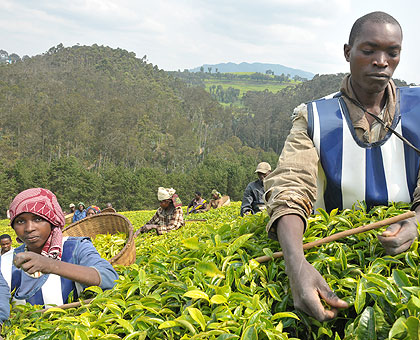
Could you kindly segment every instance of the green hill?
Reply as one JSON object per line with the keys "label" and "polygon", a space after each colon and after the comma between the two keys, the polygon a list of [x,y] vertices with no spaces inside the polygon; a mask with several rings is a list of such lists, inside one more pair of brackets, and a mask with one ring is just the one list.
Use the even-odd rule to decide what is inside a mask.
{"label": "green hill", "polygon": [[196,73],[184,71],[185,72],[169,72],[174,76],[183,80],[191,85],[197,85],[206,89],[214,99],[218,100],[222,105],[232,105],[238,107],[243,107],[242,98],[248,91],[267,91],[275,93],[283,89],[288,86],[293,86],[302,82],[303,78],[296,76],[292,79],[288,76],[283,74],[279,76],[271,74],[266,74],[255,72],[236,72],[224,73],[198,72]]}
{"label": "green hill", "polygon": [[205,64],[201,66],[191,69],[190,72],[209,72],[213,71],[215,73],[219,72],[222,73],[229,73],[233,72],[236,73],[240,72],[255,73],[262,73],[264,74],[268,71],[272,72],[272,74],[279,75],[283,74],[288,75],[292,78],[296,76],[307,79],[311,79],[314,75],[313,73],[305,71],[298,69],[288,67],[280,64],[264,63],[260,63],[256,62],[252,63],[243,62],[238,64],[230,62],[226,63],[212,64]]}

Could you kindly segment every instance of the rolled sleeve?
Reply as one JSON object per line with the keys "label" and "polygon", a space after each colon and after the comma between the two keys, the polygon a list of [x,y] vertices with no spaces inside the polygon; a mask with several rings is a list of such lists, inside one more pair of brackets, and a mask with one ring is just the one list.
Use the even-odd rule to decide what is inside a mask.
{"label": "rolled sleeve", "polygon": [[152,217],[146,224],[153,225],[154,225],[158,224],[160,220],[159,217],[158,212],[156,212]]}
{"label": "rolled sleeve", "polygon": [[100,277],[100,283],[99,287],[103,289],[103,290],[110,289],[115,286],[115,280],[118,280],[118,275],[110,263],[106,260],[101,257],[96,249],[88,238],[82,240],[79,244],[77,249],[74,254],[75,258],[75,263],[83,266],[90,267],[94,268],[98,273]]}
{"label": "rolled sleeve", "polygon": [[300,216],[304,221],[306,228],[306,219],[312,212],[313,205],[316,198],[317,185],[318,165],[319,158],[318,153],[312,141],[307,132],[307,109],[305,104],[302,104],[294,110],[293,116],[293,125],[281,154],[276,168],[264,181],[265,192],[264,199],[270,219],[266,229],[270,238],[277,239],[275,230],[272,230],[272,226],[277,219],[285,215],[292,214]]}

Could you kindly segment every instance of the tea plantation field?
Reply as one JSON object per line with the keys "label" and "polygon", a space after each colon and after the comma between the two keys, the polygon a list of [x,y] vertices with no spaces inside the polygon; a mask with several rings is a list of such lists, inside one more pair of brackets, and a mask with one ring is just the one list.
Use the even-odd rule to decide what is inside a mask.
{"label": "tea plantation field", "polygon": [[[289,339],[418,339],[420,332],[420,299],[418,242],[414,243],[410,250],[396,256],[386,256],[376,237],[377,231],[372,231],[306,251],[307,258],[324,277],[340,298],[347,301],[351,307],[341,311],[336,319],[321,323],[294,309],[289,284],[284,269],[284,261],[280,259],[260,264],[252,259],[280,250],[278,243],[267,239],[265,228],[268,218],[265,213],[239,218],[239,203],[235,202],[230,206],[186,218],[204,218],[206,222],[187,222],[185,227],[166,235],[140,234],[136,241],[137,262],[129,267],[117,267],[120,278],[114,289],[103,292],[97,287],[87,289],[83,298],[96,298],[78,308],[64,309],[52,308],[42,314],[37,306],[13,306],[11,318],[4,323],[2,334],[5,339],[196,339],[226,340]],[[304,242],[309,242],[337,232],[400,214],[407,209],[407,205],[397,204],[389,207],[377,207],[368,212],[364,206],[357,210],[332,211],[330,215],[324,212],[311,218]],[[122,213],[131,220],[135,230],[139,228],[153,215],[154,211],[132,211]],[[13,232],[4,219],[0,224],[1,232]],[[113,241],[102,239],[97,247],[108,248]]]}

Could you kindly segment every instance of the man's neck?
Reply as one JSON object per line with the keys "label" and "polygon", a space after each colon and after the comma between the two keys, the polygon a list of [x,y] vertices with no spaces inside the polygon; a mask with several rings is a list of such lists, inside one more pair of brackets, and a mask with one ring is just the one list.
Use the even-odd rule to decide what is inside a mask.
{"label": "man's neck", "polygon": [[363,107],[370,112],[376,115],[380,114],[386,103],[387,96],[386,87],[383,91],[375,93],[368,93],[359,88],[353,85],[350,79],[351,86],[356,98]]}

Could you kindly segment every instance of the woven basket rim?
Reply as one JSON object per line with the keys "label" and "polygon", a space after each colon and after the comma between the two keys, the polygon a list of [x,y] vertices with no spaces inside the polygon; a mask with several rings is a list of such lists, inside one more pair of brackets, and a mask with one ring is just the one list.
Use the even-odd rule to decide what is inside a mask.
{"label": "woven basket rim", "polygon": [[[118,213],[114,212],[103,212],[105,213],[100,213],[84,218],[69,225],[63,229],[63,233],[68,230],[81,224],[91,219],[100,218],[105,218],[108,216],[112,216],[116,217],[121,218],[127,223],[128,227],[128,235],[127,240],[124,246],[120,252],[116,255],[110,259],[108,261],[112,264],[118,260],[125,252],[130,251],[130,247],[132,242],[134,242],[134,232],[132,224],[128,218]],[[134,251],[135,253],[135,246]]]}

